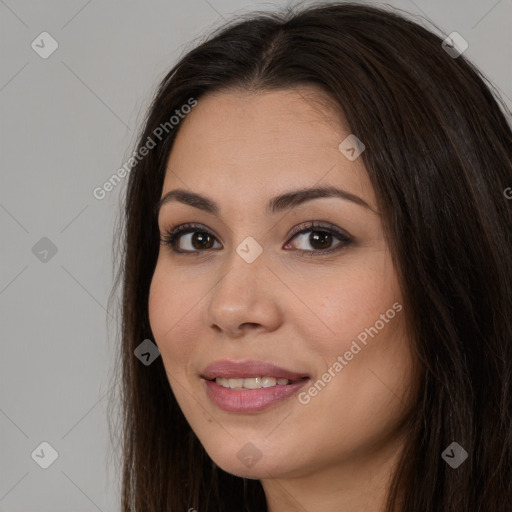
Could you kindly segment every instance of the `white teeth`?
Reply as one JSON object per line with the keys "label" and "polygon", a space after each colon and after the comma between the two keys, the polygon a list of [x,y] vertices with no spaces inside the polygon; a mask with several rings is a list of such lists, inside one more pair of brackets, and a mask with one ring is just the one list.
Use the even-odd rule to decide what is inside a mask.
{"label": "white teeth", "polygon": [[217,384],[222,385],[224,387],[229,387],[228,379],[224,378],[216,378],[215,380]]}
{"label": "white teeth", "polygon": [[287,379],[281,378],[277,379],[273,377],[263,377],[241,378],[231,379],[233,378],[219,378],[219,377],[214,380],[217,384],[230,389],[255,389],[266,388],[278,385],[286,385],[291,382]]}
{"label": "white teeth", "polygon": [[243,387],[244,383],[244,379],[227,379],[228,383],[228,386],[232,389],[239,389]]}
{"label": "white teeth", "polygon": [[263,377],[262,380],[262,387],[266,388],[267,387],[271,387],[276,385],[277,379],[272,377]]}
{"label": "white teeth", "polygon": [[260,377],[255,377],[253,378],[247,378],[243,379],[243,387],[249,389],[257,389],[262,387],[262,378]]}

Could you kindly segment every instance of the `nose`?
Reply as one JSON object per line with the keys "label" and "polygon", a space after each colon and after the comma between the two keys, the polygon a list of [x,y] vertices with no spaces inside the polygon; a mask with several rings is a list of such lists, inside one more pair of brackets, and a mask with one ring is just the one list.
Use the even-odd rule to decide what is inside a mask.
{"label": "nose", "polygon": [[233,256],[229,259],[228,270],[223,272],[214,287],[206,302],[205,320],[207,327],[232,338],[239,338],[252,331],[271,331],[277,329],[283,316],[280,307],[279,296],[276,292],[276,277],[269,267],[263,253],[254,261],[249,264],[233,250]]}

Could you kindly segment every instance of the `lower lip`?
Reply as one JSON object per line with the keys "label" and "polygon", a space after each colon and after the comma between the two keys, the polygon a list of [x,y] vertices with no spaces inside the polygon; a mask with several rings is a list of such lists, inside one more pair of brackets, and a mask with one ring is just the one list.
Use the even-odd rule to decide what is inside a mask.
{"label": "lower lip", "polygon": [[304,386],[311,380],[309,379],[303,379],[292,384],[284,385],[277,385],[266,388],[252,389],[230,389],[220,385],[213,381],[203,379],[206,385],[206,391],[210,400],[221,409],[229,412],[246,413],[257,412],[265,409],[294,395]]}

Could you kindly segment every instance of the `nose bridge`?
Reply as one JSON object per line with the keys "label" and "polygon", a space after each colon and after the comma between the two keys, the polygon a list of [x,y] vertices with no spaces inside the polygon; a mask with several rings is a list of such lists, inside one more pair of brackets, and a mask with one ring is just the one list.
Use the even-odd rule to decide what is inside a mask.
{"label": "nose bridge", "polygon": [[[264,252],[264,239],[266,235],[264,228],[259,227],[258,220],[254,217],[258,214],[250,211],[241,203],[240,208],[232,210],[233,227],[226,226],[229,231],[230,245],[233,244],[230,248],[230,253],[227,259],[227,264],[231,268],[235,267],[237,270],[246,271],[249,276],[255,272],[262,272],[265,265],[262,261],[266,259]],[[264,222],[260,225],[264,226]]]}
{"label": "nose bridge", "polygon": [[269,271],[266,267],[265,259],[262,246],[252,237],[247,237],[234,247],[226,261],[227,270],[214,288],[214,295],[227,294],[230,300],[232,294],[236,295],[242,299],[246,300],[258,292],[257,288],[257,284],[266,278],[262,275]]}

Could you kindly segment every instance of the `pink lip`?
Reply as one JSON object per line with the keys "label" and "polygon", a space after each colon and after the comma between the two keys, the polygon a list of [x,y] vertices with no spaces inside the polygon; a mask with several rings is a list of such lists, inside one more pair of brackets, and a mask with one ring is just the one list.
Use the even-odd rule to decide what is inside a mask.
{"label": "pink lip", "polygon": [[246,413],[257,412],[262,410],[293,395],[309,381],[309,379],[305,379],[286,385],[277,385],[269,388],[251,389],[228,389],[218,384],[214,381],[204,380],[206,387],[206,392],[210,400],[220,408],[229,412]]}
{"label": "pink lip", "polygon": [[272,364],[261,361],[255,361],[235,362],[227,360],[221,360],[208,365],[203,371],[201,375],[205,380],[212,380],[218,377],[231,378],[247,378],[260,376],[265,377],[285,378],[292,381],[301,379],[305,377],[310,377],[305,373],[301,373],[285,369]]}
{"label": "pink lip", "polygon": [[[297,393],[300,388],[310,381],[309,376],[260,361],[251,361],[240,363],[225,360],[215,362],[207,367],[201,375],[204,381],[207,395],[212,402],[220,408],[229,412],[248,413],[261,411]],[[229,378],[247,378],[256,376],[266,377],[283,378],[294,381],[287,385],[278,385],[266,388],[254,389],[228,389],[216,383],[214,379],[218,377]]]}

